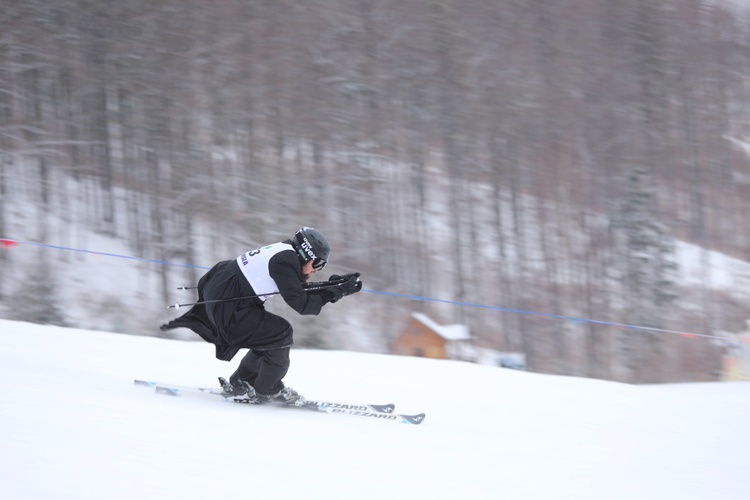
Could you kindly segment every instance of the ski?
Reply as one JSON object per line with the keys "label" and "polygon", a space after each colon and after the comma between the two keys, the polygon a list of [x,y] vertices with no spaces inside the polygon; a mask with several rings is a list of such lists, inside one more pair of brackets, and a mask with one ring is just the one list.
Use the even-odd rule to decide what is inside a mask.
{"label": "ski", "polygon": [[[418,425],[426,418],[424,413],[415,415],[399,414],[393,412],[393,405],[363,405],[339,403],[306,401],[300,406],[270,403],[266,405],[282,408],[315,411],[335,414],[357,416],[369,418],[396,421],[403,423]],[[259,403],[241,397],[239,398],[234,398],[234,402],[254,405]],[[174,389],[160,388],[156,390],[163,393],[172,392]],[[377,408],[385,407],[389,408],[389,412],[378,411]]]}
{"label": "ski", "polygon": [[[355,404],[320,401],[312,401],[306,400],[302,406],[280,406],[286,408],[299,409],[317,411],[332,414],[342,414],[369,418],[389,420],[412,424],[419,424],[425,419],[425,414],[408,415],[394,413],[395,405],[391,404],[382,405],[368,404]],[[231,401],[236,403],[255,404],[255,402],[242,397],[227,396],[221,388],[201,388],[180,386],[136,379],[133,384],[153,388],[156,393],[173,396],[190,396],[205,397],[216,400],[216,396],[220,396],[225,400]]]}
{"label": "ski", "polygon": [[[382,405],[370,404],[353,404],[318,401],[310,401],[306,400],[304,405],[299,407],[282,405],[276,406],[284,407],[316,410],[331,413],[339,413],[333,410],[350,411],[357,411],[388,415],[394,414],[395,405],[391,404]],[[157,384],[154,388],[156,393],[173,396],[194,395],[201,396],[205,395],[212,399],[216,399],[215,396],[220,396],[226,400],[237,403],[248,404],[257,404],[257,403],[242,396],[226,396],[222,389],[216,388],[189,388],[163,385]]]}
{"label": "ski", "polygon": [[398,421],[404,423],[417,425],[421,424],[425,417],[424,413],[412,415],[393,413],[385,413],[374,411],[370,411],[356,408],[356,405],[345,405],[326,403],[320,404],[309,402],[300,407],[289,406],[289,408],[295,408],[306,409],[323,412],[331,414],[340,414],[370,418]]}
{"label": "ski", "polygon": [[[188,387],[170,384],[166,384],[150,381],[134,380],[135,385],[140,385],[154,388],[157,393],[166,395],[179,396],[186,394],[206,395],[212,399],[216,396],[220,396],[227,400],[239,403],[249,403],[248,398],[241,397],[227,396],[221,388],[204,388]],[[375,404],[359,404],[355,405],[331,402],[317,401],[308,401],[308,405],[327,406],[342,408],[355,409],[380,413],[393,413],[396,405],[392,404],[379,405]]]}

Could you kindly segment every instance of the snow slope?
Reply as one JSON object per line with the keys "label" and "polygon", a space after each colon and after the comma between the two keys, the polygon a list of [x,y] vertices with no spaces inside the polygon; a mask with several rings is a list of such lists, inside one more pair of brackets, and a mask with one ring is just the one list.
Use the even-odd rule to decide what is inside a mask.
{"label": "snow slope", "polygon": [[195,398],[170,398],[132,384],[133,377],[197,386],[214,385],[216,375],[229,375],[236,364],[216,361],[210,344],[50,327],[0,319],[0,499],[231,499],[236,498],[377,499],[750,499],[750,455],[750,382],[648,386],[634,386],[602,381],[534,374],[457,362],[345,352],[295,350],[287,383],[309,397],[355,402],[394,403],[401,412],[427,412],[427,420],[419,426],[345,416],[241,405]]}

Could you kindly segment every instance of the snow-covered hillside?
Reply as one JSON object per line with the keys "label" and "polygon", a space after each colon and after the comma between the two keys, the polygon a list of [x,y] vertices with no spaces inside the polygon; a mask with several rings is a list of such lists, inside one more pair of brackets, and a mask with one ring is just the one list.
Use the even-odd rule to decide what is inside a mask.
{"label": "snow-covered hillside", "polygon": [[203,399],[164,397],[131,383],[135,377],[196,386],[214,385],[216,375],[229,375],[236,364],[215,361],[210,344],[49,327],[0,319],[0,499],[205,499],[209,498],[404,499],[743,499],[750,498],[750,482],[746,477],[750,444],[750,383],[633,386],[601,381],[541,375],[456,362],[344,352],[295,351],[287,383],[309,397],[355,402],[394,403],[401,412],[427,412],[425,423],[417,426],[345,416],[241,405]]}

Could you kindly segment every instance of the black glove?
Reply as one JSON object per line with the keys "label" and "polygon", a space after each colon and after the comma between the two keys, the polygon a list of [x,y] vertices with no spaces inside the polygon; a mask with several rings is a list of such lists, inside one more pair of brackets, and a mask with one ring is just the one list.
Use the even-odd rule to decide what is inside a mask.
{"label": "black glove", "polygon": [[359,279],[360,273],[352,273],[345,282],[338,286],[342,288],[344,292],[344,296],[351,295],[360,291],[362,287],[362,283]]}
{"label": "black glove", "polygon": [[333,295],[329,302],[335,303],[344,296],[351,295],[360,291],[362,287],[362,283],[359,279],[360,273],[349,273],[349,274],[342,276],[333,275],[330,280],[346,278],[348,280],[341,284],[332,287],[328,289]]}
{"label": "black glove", "polygon": [[360,272],[356,272],[354,273],[348,273],[343,275],[339,275],[335,274],[329,277],[329,281],[348,281],[350,278],[355,277],[355,278],[360,276]]}

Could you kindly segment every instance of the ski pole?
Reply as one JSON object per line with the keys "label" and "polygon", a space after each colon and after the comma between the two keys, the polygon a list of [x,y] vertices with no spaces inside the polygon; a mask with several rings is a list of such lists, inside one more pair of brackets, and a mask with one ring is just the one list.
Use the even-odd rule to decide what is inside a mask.
{"label": "ski pole", "polygon": [[272,293],[245,296],[223,299],[209,300],[199,301],[191,303],[178,303],[172,304],[167,306],[168,310],[172,308],[177,309],[184,306],[190,306],[206,304],[225,302],[263,297],[266,296],[278,294],[280,292],[270,292]]}
{"label": "ski pole", "polygon": [[[184,306],[190,306],[241,300],[264,297],[278,294],[281,292],[271,292],[267,293],[222,299],[209,300],[199,301],[191,303],[176,303],[167,306],[168,310],[172,308],[177,309]],[[324,289],[332,287],[342,283],[346,280],[343,279],[329,281],[304,283],[302,286],[305,291],[311,291]],[[196,288],[198,287],[182,287],[178,289],[185,289]]]}
{"label": "ski pole", "polygon": [[[346,281],[342,278],[343,279],[327,281],[307,282],[302,284],[302,288],[307,290],[310,289],[317,289],[318,287],[330,285],[340,284]],[[181,290],[188,290],[197,289],[197,286],[181,286],[176,289]],[[263,295],[272,295],[270,294],[260,294]]]}

